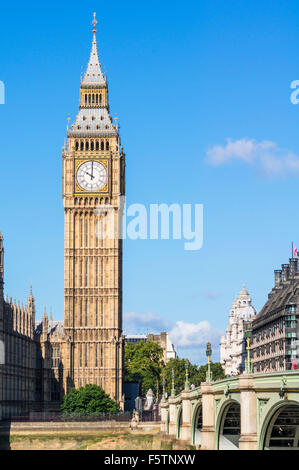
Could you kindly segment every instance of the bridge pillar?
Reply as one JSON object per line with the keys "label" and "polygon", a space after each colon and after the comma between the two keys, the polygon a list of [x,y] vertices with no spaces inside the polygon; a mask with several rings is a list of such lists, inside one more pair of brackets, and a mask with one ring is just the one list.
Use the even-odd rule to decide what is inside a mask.
{"label": "bridge pillar", "polygon": [[215,433],[214,410],[214,401],[213,388],[211,383],[201,383],[202,405],[202,419],[201,442],[201,450],[215,450]]}
{"label": "bridge pillar", "polygon": [[185,390],[181,392],[182,402],[182,423],[180,437],[181,439],[186,441],[191,442],[191,408],[190,395],[190,391],[186,390]]}
{"label": "bridge pillar", "polygon": [[241,433],[239,441],[239,450],[258,450],[257,427],[257,417],[256,394],[254,386],[254,379],[253,375],[246,375],[244,374],[239,376],[240,401],[241,417]]}
{"label": "bridge pillar", "polygon": [[173,435],[176,436],[176,397],[171,397],[171,395],[168,399],[169,407],[169,435]]}
{"label": "bridge pillar", "polygon": [[168,410],[169,406],[167,401],[163,401],[162,399],[161,404],[161,426],[160,428],[161,432],[167,433],[167,418]]}

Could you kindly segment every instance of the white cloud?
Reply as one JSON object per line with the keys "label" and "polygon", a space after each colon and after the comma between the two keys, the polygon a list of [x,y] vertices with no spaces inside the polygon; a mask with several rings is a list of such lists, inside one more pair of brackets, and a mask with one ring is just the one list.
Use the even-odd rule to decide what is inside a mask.
{"label": "white cloud", "polygon": [[168,322],[158,315],[152,312],[144,313],[130,312],[124,314],[124,334],[139,334],[158,333],[165,331],[169,333],[170,340],[174,345],[179,357],[183,357],[187,358],[193,363],[204,364],[206,360],[205,353],[206,344],[209,340],[212,344],[213,354],[214,361],[218,361],[220,336],[224,333],[216,329],[207,321],[202,321],[198,323],[189,323],[185,321],[178,321],[175,323]]}
{"label": "white cloud", "polygon": [[183,321],[177,321],[173,328],[169,331],[169,335],[171,340],[175,345],[179,347],[190,348],[197,346],[205,345],[208,341],[213,342],[216,338],[220,338],[220,332],[212,327],[208,321],[202,321],[196,324]]}
{"label": "white cloud", "polygon": [[207,163],[215,166],[219,166],[230,162],[236,160],[242,161],[247,164],[255,168],[266,176],[271,177],[283,177],[292,176],[299,177],[299,157],[290,150],[280,148],[275,142],[269,141],[264,141],[258,142],[254,139],[243,138],[235,141],[228,139],[225,146],[215,145],[207,151]]}
{"label": "white cloud", "polygon": [[125,334],[136,334],[159,333],[162,331],[167,331],[172,325],[156,314],[151,312],[145,313],[129,312],[124,314],[124,328]]}

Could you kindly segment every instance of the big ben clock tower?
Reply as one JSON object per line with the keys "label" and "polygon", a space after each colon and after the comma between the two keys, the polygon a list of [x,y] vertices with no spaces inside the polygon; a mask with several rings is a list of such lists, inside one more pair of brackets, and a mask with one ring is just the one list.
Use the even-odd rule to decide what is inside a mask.
{"label": "big ben clock tower", "polygon": [[[63,365],[64,388],[65,393],[73,387],[77,388],[89,384],[98,384],[115,400],[122,402],[122,354],[123,349],[122,332],[122,241],[118,234],[121,217],[121,197],[124,193],[124,181],[125,155],[122,150],[117,125],[113,124],[109,113],[108,88],[106,77],[102,72],[97,50],[96,27],[97,23],[94,13],[92,50],[86,72],[81,80],[79,110],[75,121],[68,130],[67,143],[63,149],[63,197],[65,217],[64,266],[64,321],[65,347]],[[113,218],[112,236],[106,236],[107,226]],[[107,214],[112,212],[112,219]]]}

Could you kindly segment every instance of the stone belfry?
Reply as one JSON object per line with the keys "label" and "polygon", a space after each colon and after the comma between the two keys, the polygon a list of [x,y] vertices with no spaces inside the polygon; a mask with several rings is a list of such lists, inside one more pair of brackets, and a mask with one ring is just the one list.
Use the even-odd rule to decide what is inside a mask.
{"label": "stone belfry", "polygon": [[124,194],[125,182],[125,155],[121,146],[117,123],[113,123],[109,113],[108,88],[106,76],[102,72],[97,49],[96,27],[97,23],[94,13],[92,49],[86,72],[81,79],[79,109],[76,119],[67,132],[67,140],[63,149],[63,197],[65,217],[64,268],[64,326],[65,340],[63,356],[64,391],[89,384],[99,384],[114,399],[122,403],[123,338],[122,333],[122,240],[118,235],[122,211],[121,198]]}

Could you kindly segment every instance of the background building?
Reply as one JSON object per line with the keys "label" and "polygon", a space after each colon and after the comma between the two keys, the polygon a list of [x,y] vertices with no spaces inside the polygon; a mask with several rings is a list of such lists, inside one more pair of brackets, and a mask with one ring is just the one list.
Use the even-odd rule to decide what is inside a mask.
{"label": "background building", "polygon": [[21,305],[15,301],[4,299],[3,286],[4,288],[4,251],[2,234],[0,232],[0,340],[3,348],[4,345],[4,363],[0,364],[0,419],[16,415],[28,413],[35,399],[36,350],[36,346],[34,338],[35,318],[35,311],[34,300],[31,289],[28,299],[27,305]]}
{"label": "background building", "polygon": [[244,285],[239,295],[235,299],[230,310],[229,321],[226,332],[226,335],[221,337],[220,344],[220,361],[226,375],[236,374],[240,371],[243,371],[245,366],[246,352],[245,333],[250,327],[252,321],[256,314],[256,310],[252,305],[252,301],[248,292]]}
{"label": "background building", "polygon": [[275,284],[272,290],[268,295],[268,299],[261,311],[254,319],[252,323],[252,358],[255,372],[288,370],[292,368],[292,361],[298,362],[298,340],[299,336],[298,327],[299,283],[299,279],[298,262],[297,258],[291,258],[288,264],[283,264],[281,270],[274,270]]}
{"label": "background building", "polygon": [[135,334],[129,335],[125,335],[125,342],[137,343],[141,341],[152,341],[158,343],[163,350],[163,360],[165,364],[172,358],[176,358],[177,356],[176,352],[167,332],[162,332],[159,334],[153,334],[151,333],[147,335],[141,335]]}

